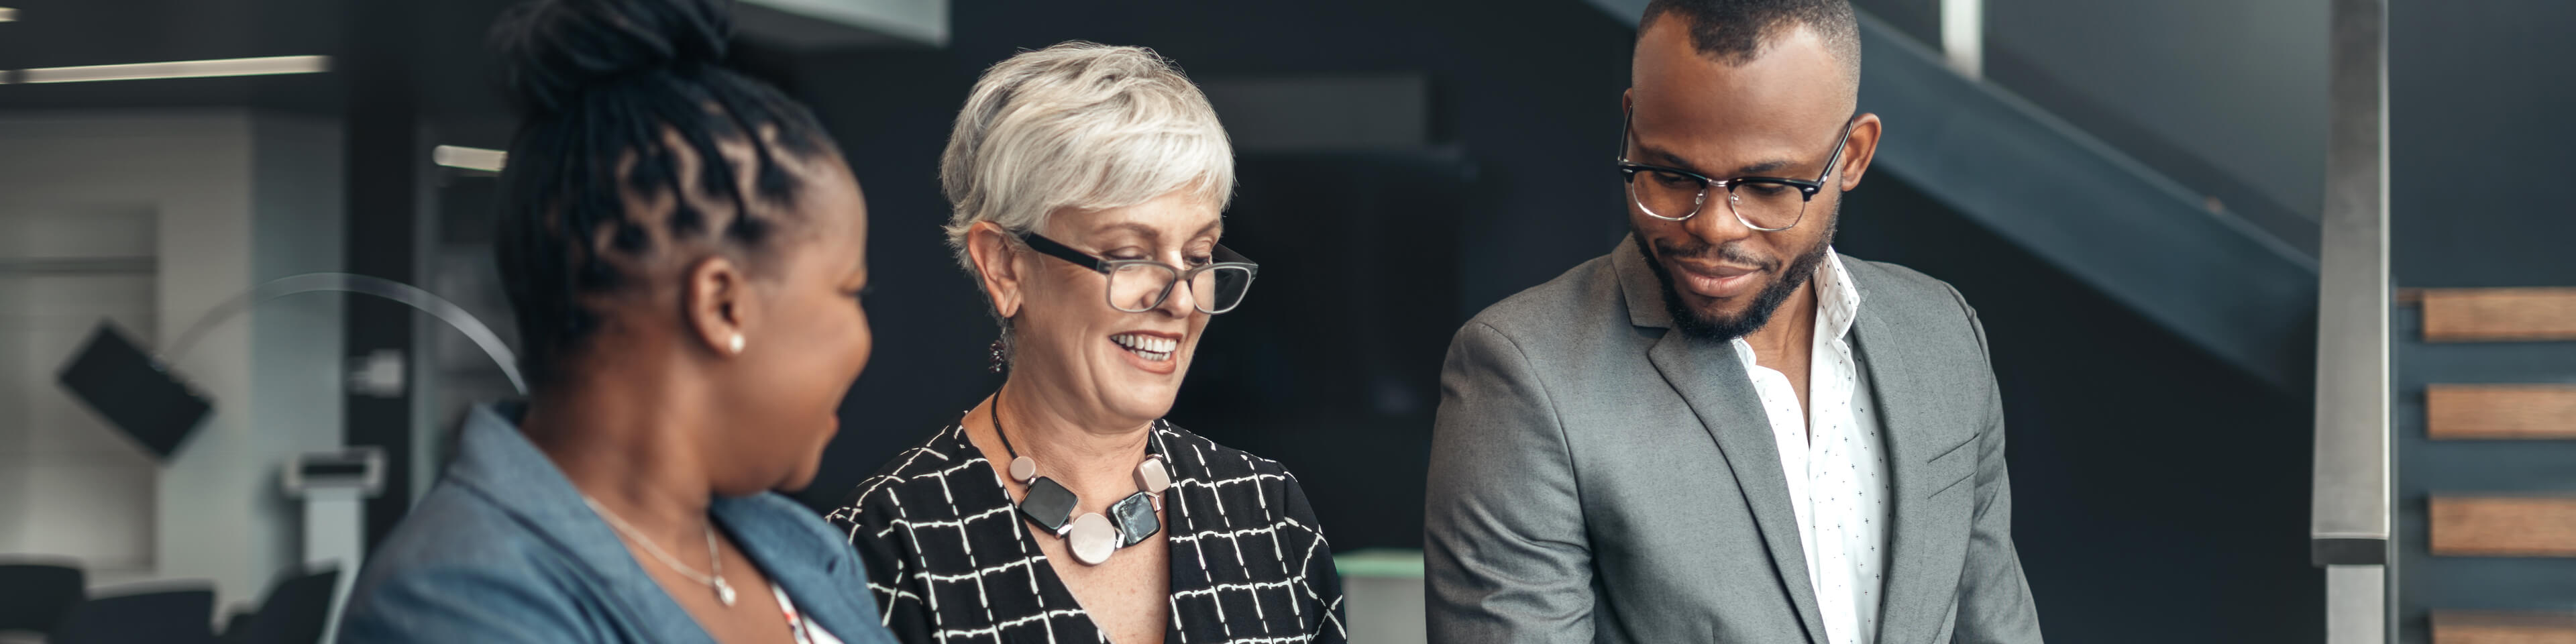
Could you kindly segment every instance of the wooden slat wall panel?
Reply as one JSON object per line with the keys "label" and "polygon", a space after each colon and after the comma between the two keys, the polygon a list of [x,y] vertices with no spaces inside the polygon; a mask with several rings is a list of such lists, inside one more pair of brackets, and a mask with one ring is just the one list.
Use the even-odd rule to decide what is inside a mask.
{"label": "wooden slat wall panel", "polygon": [[2430,385],[2427,390],[2427,431],[2433,439],[2576,439],[2576,385]]}
{"label": "wooden slat wall panel", "polygon": [[2576,614],[2539,612],[2440,611],[2432,613],[2432,644],[2576,644]]}
{"label": "wooden slat wall panel", "polygon": [[2490,289],[2425,289],[2422,293],[2424,338],[2429,342],[2520,341],[2576,340],[2576,288],[2494,288]]}
{"label": "wooden slat wall panel", "polygon": [[2443,556],[2505,556],[2576,557],[2576,497],[2559,496],[2507,497],[2475,497],[2435,496],[2429,501],[2431,552]]}

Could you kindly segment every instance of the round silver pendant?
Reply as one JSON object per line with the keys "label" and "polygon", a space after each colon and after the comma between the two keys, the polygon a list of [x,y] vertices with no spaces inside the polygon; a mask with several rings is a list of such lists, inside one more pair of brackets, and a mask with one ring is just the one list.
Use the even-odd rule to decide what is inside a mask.
{"label": "round silver pendant", "polygon": [[1010,475],[1014,480],[1025,483],[1037,477],[1035,460],[1027,456],[1018,456],[1011,461],[1009,468]]}
{"label": "round silver pendant", "polygon": [[1152,457],[1147,459],[1137,467],[1135,478],[1140,490],[1157,495],[1162,494],[1172,483],[1167,471],[1159,457]]}
{"label": "round silver pendant", "polygon": [[712,582],[718,598],[724,606],[730,607],[735,605],[737,597],[735,589],[721,577],[717,577]]}
{"label": "round silver pendant", "polygon": [[1106,561],[1119,547],[1119,537],[1113,524],[1100,513],[1084,513],[1070,524],[1066,542],[1075,558],[1086,565],[1097,565]]}

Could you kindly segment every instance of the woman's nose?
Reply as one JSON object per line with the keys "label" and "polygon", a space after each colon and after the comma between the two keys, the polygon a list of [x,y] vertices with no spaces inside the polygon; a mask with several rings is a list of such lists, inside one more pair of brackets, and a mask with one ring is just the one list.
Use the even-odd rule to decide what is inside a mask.
{"label": "woman's nose", "polygon": [[1185,317],[1195,312],[1195,300],[1196,294],[1189,279],[1176,279],[1171,286],[1169,293],[1158,310],[1177,317]]}

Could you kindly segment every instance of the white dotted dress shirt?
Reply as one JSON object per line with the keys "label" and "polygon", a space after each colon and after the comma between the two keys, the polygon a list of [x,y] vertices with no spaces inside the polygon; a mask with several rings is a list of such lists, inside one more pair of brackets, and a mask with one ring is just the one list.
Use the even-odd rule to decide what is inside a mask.
{"label": "white dotted dress shirt", "polygon": [[1765,407],[1776,440],[1789,495],[1796,514],[1807,569],[1829,644],[1869,644],[1874,643],[1888,549],[1887,464],[1872,389],[1859,370],[1847,338],[1861,300],[1838,255],[1831,250],[1813,275],[1817,306],[1808,390],[1808,409],[1802,410],[1792,383],[1781,372],[1757,365],[1753,347],[1739,337],[1732,343]]}

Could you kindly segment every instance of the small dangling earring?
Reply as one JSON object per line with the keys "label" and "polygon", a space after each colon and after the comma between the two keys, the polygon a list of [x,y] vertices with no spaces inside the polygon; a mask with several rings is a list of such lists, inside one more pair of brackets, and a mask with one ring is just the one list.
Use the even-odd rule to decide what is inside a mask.
{"label": "small dangling earring", "polygon": [[997,374],[1001,373],[1005,370],[1008,360],[1009,345],[1006,338],[997,338],[990,346],[990,363],[988,367],[989,372]]}
{"label": "small dangling earring", "polygon": [[740,355],[744,350],[746,342],[745,336],[740,333],[734,333],[729,340],[729,349],[732,355]]}

